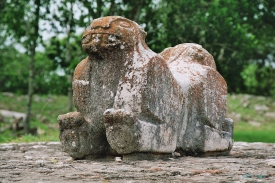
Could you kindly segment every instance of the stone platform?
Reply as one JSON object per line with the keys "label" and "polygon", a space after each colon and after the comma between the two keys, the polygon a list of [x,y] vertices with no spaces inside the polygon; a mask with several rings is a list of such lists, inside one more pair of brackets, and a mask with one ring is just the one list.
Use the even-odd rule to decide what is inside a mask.
{"label": "stone platform", "polygon": [[52,142],[44,143],[40,143],[0,144],[0,183],[13,182],[34,182],[39,183],[60,182],[115,182],[119,183],[124,182],[201,182],[220,182],[224,183],[228,182],[275,182],[275,144],[261,143],[257,143],[235,142],[230,155],[217,157],[180,157],[172,156],[166,160],[142,161],[127,161],[119,158],[111,157],[95,160],[74,160],[61,150],[61,146],[59,142]]}

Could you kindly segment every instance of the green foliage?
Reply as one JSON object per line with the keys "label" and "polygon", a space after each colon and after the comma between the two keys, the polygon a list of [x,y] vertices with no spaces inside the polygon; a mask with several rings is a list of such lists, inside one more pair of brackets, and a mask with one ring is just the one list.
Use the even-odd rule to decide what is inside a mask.
{"label": "green foliage", "polygon": [[71,59],[68,62],[66,59],[66,51],[65,53],[67,42],[67,38],[64,38],[60,39],[56,37],[54,37],[50,39],[48,44],[46,44],[45,51],[43,56],[46,56],[52,61],[56,69],[59,66],[67,72],[74,70],[74,69],[78,63],[86,57],[86,54],[82,51],[81,46],[80,39],[81,41],[81,36],[77,35],[71,35],[70,48]]}
{"label": "green foliage", "polygon": [[255,94],[259,94],[266,96],[271,96],[275,98],[275,84],[274,80],[275,76],[275,69],[271,66],[266,66],[260,67],[259,65],[253,64],[249,64],[241,73],[241,75],[244,81],[244,83],[247,89],[246,93]]}
{"label": "green foliage", "polygon": [[0,48],[0,79],[0,91],[5,92],[11,91],[10,92],[26,94],[28,85],[28,66],[29,60],[27,56],[26,55],[19,52],[13,47],[11,46],[12,47],[8,47]]}
{"label": "green foliage", "polygon": [[[21,94],[27,94],[28,90],[28,71],[29,57],[26,55],[17,51],[14,47],[5,47],[2,49],[0,49],[0,60],[3,62],[0,62],[0,81],[1,85],[0,90],[2,92],[11,92]],[[34,92],[40,94],[66,94],[67,90],[66,86],[70,85],[68,84],[66,76],[61,76],[57,74],[56,66],[52,60],[48,59],[44,52],[37,52],[35,56],[36,63],[35,64],[35,75],[34,79],[35,83],[34,88]]]}
{"label": "green foliage", "polygon": [[163,47],[174,45],[186,42],[190,42],[197,43],[201,45],[212,54],[216,61],[218,70],[227,82],[229,92],[247,92],[247,89],[240,74],[249,63],[256,60],[265,63],[269,54],[274,56],[274,35],[271,33],[275,24],[266,19],[275,19],[274,8],[274,0],[254,1],[243,0],[239,1],[231,0],[207,1],[203,0],[198,1],[188,0],[182,1],[170,0],[168,1],[162,1],[163,5],[161,11],[167,13],[166,17],[163,21],[166,33],[165,41]]}
{"label": "green foliage", "polygon": [[258,82],[256,76],[256,72],[258,68],[258,66],[254,64],[251,64],[247,66],[241,73],[241,75],[244,81],[244,84],[251,93],[255,93],[256,91],[256,87],[258,86]]}
{"label": "green foliage", "polygon": [[[71,34],[80,28],[84,28],[88,26],[93,19],[103,16],[112,15],[119,15],[134,20],[144,27],[148,34],[146,39],[150,48],[157,52],[161,52],[164,48],[182,43],[191,42],[200,44],[210,52],[215,58],[218,70],[227,82],[229,92],[241,93],[240,92],[265,95],[274,95],[275,91],[270,79],[265,78],[274,78],[274,69],[275,41],[274,32],[275,24],[271,21],[275,19],[275,1],[271,0],[257,0],[253,1],[243,0],[238,1],[232,0],[222,0],[214,1],[200,0],[196,1],[190,0],[181,1],[173,0],[139,0],[141,1],[125,0],[118,1],[110,0],[65,0],[58,3],[51,0],[41,0],[21,1],[17,0],[6,2],[5,7],[0,13],[1,18],[0,23],[0,42],[9,40],[14,44],[21,44],[25,49],[27,54],[30,54],[30,47],[36,39],[44,46],[46,56],[54,63],[48,71],[48,78],[57,68],[62,69],[66,75],[70,75],[76,64],[86,56],[81,50],[80,35]],[[39,16],[39,34],[35,33],[34,29],[38,30],[35,24],[35,8],[37,2],[40,2],[41,8]],[[48,31],[53,37],[45,42],[41,41],[40,33]],[[253,77],[250,64],[254,64],[258,67]],[[63,77],[58,83],[64,83],[63,87],[67,89],[68,84]],[[9,64],[9,57],[2,57],[4,63]],[[18,92],[22,88],[21,93],[25,93],[25,87],[18,86]],[[53,87],[56,91],[50,93],[64,93],[64,91],[57,92],[58,87]],[[53,6],[50,4],[55,4],[54,11],[50,10]],[[12,46],[10,51],[6,53],[13,53]],[[59,75],[51,75],[56,79]],[[272,65],[272,67],[265,67],[268,65]],[[13,17],[23,17],[21,19]],[[45,94],[49,91],[45,89]],[[61,33],[64,38],[61,38]],[[251,78],[247,77],[250,74]]]}

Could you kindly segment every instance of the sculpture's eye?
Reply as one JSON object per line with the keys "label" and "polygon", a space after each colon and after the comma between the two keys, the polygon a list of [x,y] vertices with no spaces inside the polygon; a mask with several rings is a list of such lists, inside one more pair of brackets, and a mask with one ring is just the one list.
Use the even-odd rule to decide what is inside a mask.
{"label": "sculpture's eye", "polygon": [[122,28],[123,27],[127,28],[131,27],[130,23],[129,23],[125,21],[120,21],[119,24]]}
{"label": "sculpture's eye", "polygon": [[91,37],[91,35],[84,35],[82,38],[82,44],[85,44],[89,42]]}

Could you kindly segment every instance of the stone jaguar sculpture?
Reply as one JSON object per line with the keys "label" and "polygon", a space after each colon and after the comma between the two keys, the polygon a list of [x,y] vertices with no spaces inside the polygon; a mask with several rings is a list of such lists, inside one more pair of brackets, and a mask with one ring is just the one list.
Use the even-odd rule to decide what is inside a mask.
{"label": "stone jaguar sculpture", "polygon": [[158,54],[149,49],[145,42],[146,33],[138,24],[125,18],[117,16],[110,16],[97,19],[85,30],[82,39],[82,48],[89,55],[78,64],[74,73],[73,84],[74,101],[77,111],[58,116],[60,131],[60,138],[63,150],[75,159],[105,156],[109,154],[116,154],[125,155],[133,153],[150,153],[165,154],[179,151],[193,155],[203,153],[216,153],[220,154],[227,153],[231,150],[233,142],[233,123],[231,119],[225,118],[227,88],[224,80],[220,74],[216,71],[215,62],[212,56],[198,44],[184,44],[165,49],[162,53]]}

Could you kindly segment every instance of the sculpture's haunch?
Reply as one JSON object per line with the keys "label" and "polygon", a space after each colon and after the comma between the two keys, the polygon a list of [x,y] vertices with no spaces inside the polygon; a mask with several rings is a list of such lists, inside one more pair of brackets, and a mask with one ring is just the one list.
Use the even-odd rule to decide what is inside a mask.
{"label": "sculpture's haunch", "polygon": [[64,150],[75,159],[90,157],[97,157],[109,154],[152,153],[171,153],[176,150],[193,155],[203,153],[216,153],[220,154],[227,153],[231,150],[233,142],[233,120],[225,118],[227,87],[225,81],[217,71],[213,57],[198,44],[182,44],[172,48],[168,48],[158,55],[148,48],[145,42],[146,33],[134,22],[119,16],[112,16],[95,19],[85,31],[82,38],[82,48],[89,56],[79,63],[75,70],[73,81],[74,100],[77,111],[58,116],[60,128],[60,139]]}

